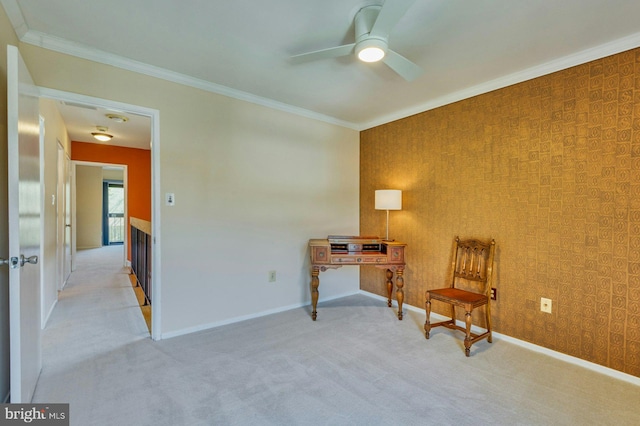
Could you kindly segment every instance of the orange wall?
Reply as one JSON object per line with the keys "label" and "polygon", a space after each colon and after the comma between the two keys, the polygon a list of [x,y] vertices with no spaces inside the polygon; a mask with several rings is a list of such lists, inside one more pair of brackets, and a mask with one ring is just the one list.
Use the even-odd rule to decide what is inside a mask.
{"label": "orange wall", "polygon": [[[127,204],[129,217],[135,217],[151,222],[151,150],[146,150],[79,142],[72,142],[71,153],[72,160],[127,165],[128,177],[127,175],[128,191]],[[129,234],[129,224],[127,224],[127,231]]]}

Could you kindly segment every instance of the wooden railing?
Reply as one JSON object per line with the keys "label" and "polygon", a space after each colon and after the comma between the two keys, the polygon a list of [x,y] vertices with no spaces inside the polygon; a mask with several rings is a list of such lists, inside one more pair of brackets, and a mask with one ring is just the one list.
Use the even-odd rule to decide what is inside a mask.
{"label": "wooden railing", "polygon": [[137,218],[130,217],[131,239],[131,271],[136,277],[137,285],[141,287],[145,296],[145,300],[144,305],[150,305],[152,300],[151,285],[151,274],[152,246],[151,223]]}

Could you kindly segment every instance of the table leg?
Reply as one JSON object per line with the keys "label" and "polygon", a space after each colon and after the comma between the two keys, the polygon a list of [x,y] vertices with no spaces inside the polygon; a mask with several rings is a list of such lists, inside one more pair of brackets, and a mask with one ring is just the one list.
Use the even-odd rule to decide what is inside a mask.
{"label": "table leg", "polygon": [[316,311],[319,293],[318,291],[319,283],[319,268],[313,267],[312,271],[311,286],[312,308],[312,317],[313,321],[316,321],[317,315],[317,311]]}
{"label": "table leg", "polygon": [[402,307],[404,298],[404,294],[403,290],[404,282],[403,274],[404,270],[403,268],[398,268],[396,272],[396,297],[398,304],[398,319],[401,320],[403,319],[403,314]]}
{"label": "table leg", "polygon": [[388,307],[392,307],[392,297],[393,283],[392,279],[393,277],[393,273],[390,269],[386,269],[386,280],[388,296]]}

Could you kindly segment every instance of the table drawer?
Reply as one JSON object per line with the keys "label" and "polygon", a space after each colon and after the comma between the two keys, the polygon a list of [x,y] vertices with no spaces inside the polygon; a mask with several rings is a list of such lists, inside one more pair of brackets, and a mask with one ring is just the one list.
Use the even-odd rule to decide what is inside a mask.
{"label": "table drawer", "polygon": [[329,248],[328,246],[312,246],[311,249],[311,262],[314,264],[326,264],[330,263]]}
{"label": "table drawer", "polygon": [[383,264],[387,263],[387,256],[370,256],[350,255],[345,256],[332,256],[332,263],[335,264],[377,264],[375,263]]}
{"label": "table drawer", "polygon": [[404,247],[389,247],[388,251],[389,253],[389,263],[403,263],[405,262],[404,257]]}

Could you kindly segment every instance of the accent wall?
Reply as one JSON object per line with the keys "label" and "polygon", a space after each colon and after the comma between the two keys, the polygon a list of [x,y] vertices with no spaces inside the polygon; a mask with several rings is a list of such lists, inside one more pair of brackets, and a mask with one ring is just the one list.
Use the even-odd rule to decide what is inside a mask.
{"label": "accent wall", "polygon": [[[360,232],[368,235],[385,233],[385,211],[374,211],[374,189],[403,189],[403,210],[391,212],[390,237],[407,243],[407,269],[405,273],[405,302],[424,309],[424,290],[445,286],[453,237],[495,238],[497,246],[494,280],[498,298],[491,305],[494,331],[640,377],[640,49],[635,49],[511,86],[363,131],[361,137]],[[361,271],[361,289],[385,295],[384,282],[371,271]],[[552,314],[540,312],[540,297],[552,299]],[[474,313],[474,323],[482,325],[481,311]],[[435,312],[444,313],[444,307],[434,304]],[[430,339],[437,339],[440,328]]]}

